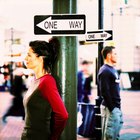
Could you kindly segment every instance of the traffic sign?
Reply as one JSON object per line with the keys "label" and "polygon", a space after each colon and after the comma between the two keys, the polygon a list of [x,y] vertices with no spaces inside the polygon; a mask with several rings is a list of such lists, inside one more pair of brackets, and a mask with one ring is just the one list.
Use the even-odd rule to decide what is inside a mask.
{"label": "traffic sign", "polygon": [[90,41],[101,42],[106,41],[113,40],[113,31],[111,30],[97,30],[99,31],[95,31],[87,32],[86,37],[86,41]]}
{"label": "traffic sign", "polygon": [[72,35],[73,34],[85,34],[85,15],[37,15],[35,16],[34,17],[34,32],[36,35],[41,34],[51,35],[56,34],[54,35],[68,34]]}

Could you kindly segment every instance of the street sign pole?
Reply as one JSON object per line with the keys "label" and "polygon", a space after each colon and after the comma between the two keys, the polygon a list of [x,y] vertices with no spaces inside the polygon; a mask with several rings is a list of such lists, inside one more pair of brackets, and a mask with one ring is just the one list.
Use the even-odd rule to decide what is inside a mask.
{"label": "street sign pole", "polygon": [[[55,72],[60,80],[61,90],[61,95],[65,104],[69,114],[69,118],[65,129],[64,130],[61,138],[59,139],[64,140],[76,140],[77,138],[77,37],[75,36],[66,36],[65,34],[62,36],[60,36],[61,34],[59,35],[60,45],[61,43],[60,51],[60,55],[58,59],[58,63],[56,65]],[[77,0],[53,0],[53,14],[76,14],[77,4]]]}
{"label": "street sign pole", "polygon": [[[101,122],[101,113],[100,108],[101,100],[101,96],[99,92],[99,88],[97,85],[97,97],[98,97],[95,102],[95,108],[94,106],[95,112],[95,132],[96,138],[97,140],[101,140],[102,139],[102,135]],[[103,1],[105,0],[99,0],[98,5],[98,26],[99,30],[103,30],[103,14],[104,16],[103,12],[104,11],[103,7],[104,9],[103,4],[104,6]],[[100,68],[103,64],[103,59],[101,53],[101,52],[103,48],[103,42],[99,42],[98,45],[98,54],[97,65],[96,80],[97,82],[97,75]]]}

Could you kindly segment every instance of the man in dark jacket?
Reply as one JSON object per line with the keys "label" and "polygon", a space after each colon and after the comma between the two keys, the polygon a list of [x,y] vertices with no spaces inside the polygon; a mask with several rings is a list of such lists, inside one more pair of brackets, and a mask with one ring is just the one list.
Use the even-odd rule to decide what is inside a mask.
{"label": "man in dark jacket", "polygon": [[111,46],[107,46],[102,50],[102,54],[104,59],[104,64],[100,69],[98,75],[98,84],[101,95],[103,98],[102,105],[101,105],[102,123],[102,140],[119,140],[119,133],[123,123],[122,117],[121,106],[120,90],[119,83],[119,76],[115,67],[117,60],[117,55],[115,47]]}

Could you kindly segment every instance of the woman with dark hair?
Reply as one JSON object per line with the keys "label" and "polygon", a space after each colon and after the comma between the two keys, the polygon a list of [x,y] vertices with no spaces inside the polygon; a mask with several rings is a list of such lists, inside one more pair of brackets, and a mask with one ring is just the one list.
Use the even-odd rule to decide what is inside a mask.
{"label": "woman with dark hair", "polygon": [[35,79],[31,84],[31,85],[26,94],[23,101],[25,109],[25,126],[22,135],[21,140],[58,140],[66,124],[68,118],[68,114],[63,102],[59,94],[55,79],[53,77],[51,74],[52,69],[55,62],[57,58],[59,47],[59,42],[56,38],[52,38],[49,42],[36,40],[29,43],[29,49],[27,55],[25,59],[27,68],[31,69],[34,71],[35,75]]}

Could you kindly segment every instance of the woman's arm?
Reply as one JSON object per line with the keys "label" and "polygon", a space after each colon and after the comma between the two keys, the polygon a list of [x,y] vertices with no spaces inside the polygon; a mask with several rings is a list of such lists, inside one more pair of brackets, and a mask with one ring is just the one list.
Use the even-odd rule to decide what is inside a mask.
{"label": "woman's arm", "polygon": [[46,75],[40,84],[39,89],[40,89],[43,96],[50,104],[52,108],[53,112],[53,126],[51,126],[52,128],[51,140],[57,140],[60,136],[60,135],[62,132],[66,124],[68,117],[68,113],[62,100],[60,96],[57,88],[56,83],[54,79],[51,75],[48,75],[47,77]]}

